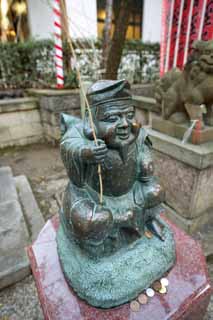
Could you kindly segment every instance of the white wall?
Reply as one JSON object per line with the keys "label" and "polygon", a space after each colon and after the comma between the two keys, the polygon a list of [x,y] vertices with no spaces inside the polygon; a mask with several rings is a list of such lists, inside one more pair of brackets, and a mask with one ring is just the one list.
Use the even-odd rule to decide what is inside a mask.
{"label": "white wall", "polygon": [[142,39],[143,41],[156,42],[160,42],[161,36],[161,20],[162,0],[144,0],[143,16],[142,33]]}
{"label": "white wall", "polygon": [[52,35],[54,31],[54,22],[53,11],[51,5],[53,2],[53,0],[28,0],[28,11],[29,23],[31,35],[33,37],[46,39],[44,38],[50,38]]}
{"label": "white wall", "polygon": [[[76,38],[93,38],[97,37],[97,9],[96,0],[66,0],[67,13],[69,18],[71,37]],[[51,37],[54,31],[54,26],[53,28],[54,21],[53,12],[51,7],[54,1],[55,0],[28,0],[28,10],[30,30],[33,37],[42,38],[47,38]],[[142,28],[142,41],[160,42],[161,32],[161,16],[162,0],[144,0]]]}
{"label": "white wall", "polygon": [[[96,0],[66,0],[67,13],[69,18],[70,31],[71,37],[76,38],[92,38],[97,37],[97,11]],[[48,38],[52,37],[54,30],[54,19],[52,7],[55,0],[28,0],[28,8],[29,24],[32,37],[41,38]]]}
{"label": "white wall", "polygon": [[97,37],[97,9],[96,0],[66,0],[67,13],[69,18],[69,22],[71,34],[71,37],[76,38],[92,38]]}

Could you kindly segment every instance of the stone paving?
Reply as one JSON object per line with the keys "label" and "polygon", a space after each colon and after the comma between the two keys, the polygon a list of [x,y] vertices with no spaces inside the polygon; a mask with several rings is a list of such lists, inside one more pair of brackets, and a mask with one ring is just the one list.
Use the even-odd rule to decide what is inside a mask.
{"label": "stone paving", "polygon": [[0,289],[8,286],[24,278],[31,273],[30,266],[26,252],[24,248],[37,238],[37,236],[44,224],[43,216],[38,207],[37,202],[35,199],[28,181],[25,176],[14,177],[10,167],[0,167],[0,248]]}
{"label": "stone paving", "polygon": [[0,320],[44,320],[43,315],[38,299],[37,292],[34,281],[32,275],[31,275],[26,278],[20,282],[0,292]]}

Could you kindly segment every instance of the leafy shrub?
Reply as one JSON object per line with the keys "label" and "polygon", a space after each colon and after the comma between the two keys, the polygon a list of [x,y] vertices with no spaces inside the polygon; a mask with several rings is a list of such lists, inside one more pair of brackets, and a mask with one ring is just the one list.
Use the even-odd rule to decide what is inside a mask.
{"label": "leafy shrub", "polygon": [[[32,40],[22,43],[0,43],[0,88],[27,88],[31,87],[36,88],[46,88],[55,87],[56,80],[54,62],[54,44],[52,40]],[[67,67],[66,63],[64,63],[65,69],[64,71],[65,79],[69,82],[65,83],[66,87],[72,87],[77,85],[75,72],[72,73]],[[64,52],[68,55],[69,53],[66,45]],[[68,58],[65,54],[64,56],[67,63]]]}
{"label": "leafy shrub", "polygon": [[[54,63],[54,42],[51,40],[32,40],[22,43],[0,43],[0,89],[5,88],[48,88],[55,87],[56,81]],[[128,40],[125,44],[122,60],[117,77],[121,78],[125,77],[131,81],[136,83],[152,81],[158,77],[159,71],[159,44],[144,43],[141,41]],[[91,44],[86,40],[80,44],[84,49],[80,51],[78,40],[73,44],[78,58],[78,65],[81,69],[83,77],[87,77],[91,80],[96,80],[101,77],[100,62],[102,41],[98,40],[94,42],[95,52],[91,48]],[[76,88],[78,84],[75,70],[71,70],[70,61],[71,53],[67,42],[63,42],[63,49],[65,88]]]}

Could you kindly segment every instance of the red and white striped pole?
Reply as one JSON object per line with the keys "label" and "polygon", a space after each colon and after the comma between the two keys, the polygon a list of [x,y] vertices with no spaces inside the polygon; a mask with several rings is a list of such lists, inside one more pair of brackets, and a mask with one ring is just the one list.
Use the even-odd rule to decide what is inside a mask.
{"label": "red and white striped pole", "polygon": [[54,18],[54,37],[55,45],[54,43],[55,51],[55,62],[56,72],[57,88],[63,88],[64,86],[64,82],[63,63],[63,57],[62,38],[62,32],[61,17],[61,13],[60,0],[54,0],[53,8]]}
{"label": "red and white striped pole", "polygon": [[165,71],[165,63],[166,45],[166,40],[167,24],[166,19],[168,11],[167,2],[167,0],[163,0],[162,3],[162,16],[161,25],[162,27],[161,32],[161,36],[160,53],[160,76],[163,76]]}

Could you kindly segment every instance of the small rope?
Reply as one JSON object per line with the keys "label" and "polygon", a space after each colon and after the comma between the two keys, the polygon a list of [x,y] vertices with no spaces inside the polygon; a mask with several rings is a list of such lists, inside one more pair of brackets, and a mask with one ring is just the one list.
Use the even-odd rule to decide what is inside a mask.
{"label": "small rope", "polygon": [[197,121],[200,121],[198,120],[191,120],[192,124],[191,125],[186,131],[184,134],[182,141],[182,144],[185,144],[187,142],[191,135],[193,130],[196,125]]}

